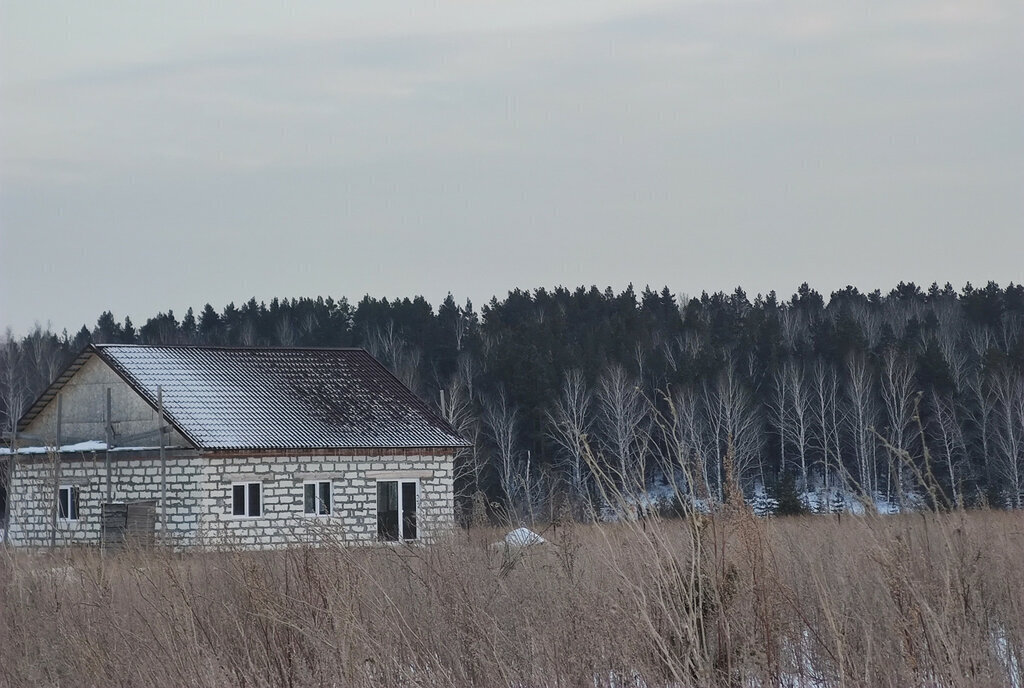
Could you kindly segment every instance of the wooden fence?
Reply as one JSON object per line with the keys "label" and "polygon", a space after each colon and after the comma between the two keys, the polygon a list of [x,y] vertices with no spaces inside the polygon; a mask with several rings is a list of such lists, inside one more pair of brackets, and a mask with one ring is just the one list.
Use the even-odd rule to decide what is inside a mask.
{"label": "wooden fence", "polygon": [[121,549],[126,546],[139,547],[153,546],[155,539],[156,509],[156,499],[126,503],[104,503],[101,508],[102,535],[101,544],[104,549]]}

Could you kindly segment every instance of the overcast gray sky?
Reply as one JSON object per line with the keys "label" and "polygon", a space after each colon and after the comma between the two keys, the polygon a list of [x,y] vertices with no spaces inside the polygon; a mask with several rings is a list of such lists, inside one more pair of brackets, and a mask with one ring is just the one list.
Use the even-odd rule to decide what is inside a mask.
{"label": "overcast gray sky", "polygon": [[846,285],[888,289],[898,281],[1024,281],[1024,2],[820,2],[490,1],[336,3],[4,2],[0,5],[0,324],[23,334],[35,323],[74,330],[107,309],[140,322],[157,311],[281,296],[425,296],[435,304],[448,292],[479,302],[515,287],[648,284],[688,293],[734,288],[790,294],[804,280],[824,293]]}

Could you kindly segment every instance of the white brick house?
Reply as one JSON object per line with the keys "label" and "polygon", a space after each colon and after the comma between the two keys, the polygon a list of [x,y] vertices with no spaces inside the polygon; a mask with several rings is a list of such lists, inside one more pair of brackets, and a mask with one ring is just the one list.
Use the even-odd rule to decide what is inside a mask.
{"label": "white brick house", "polygon": [[5,535],[12,544],[34,547],[101,541],[103,503],[151,502],[156,508],[155,539],[178,547],[203,546],[281,547],[329,537],[354,542],[431,539],[453,526],[453,456],[465,443],[438,415],[362,349],[267,349],[96,345],[87,347],[19,421],[16,448],[0,450],[0,476],[9,476],[10,489],[0,490],[9,510]]}

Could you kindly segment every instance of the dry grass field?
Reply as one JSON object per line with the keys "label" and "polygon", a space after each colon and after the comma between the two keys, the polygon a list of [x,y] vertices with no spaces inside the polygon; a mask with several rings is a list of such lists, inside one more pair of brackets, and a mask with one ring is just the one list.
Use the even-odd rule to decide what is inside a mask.
{"label": "dry grass field", "polygon": [[102,556],[90,550],[50,554],[0,553],[0,684],[16,686],[1020,686],[1024,672],[1024,513],[984,511],[898,516],[819,516],[762,520],[737,510],[717,516],[596,526],[571,524],[541,530],[549,544],[518,550],[490,546],[503,531],[478,528],[429,547],[353,548],[333,544],[326,532],[324,547],[273,552],[172,553],[155,551]]}

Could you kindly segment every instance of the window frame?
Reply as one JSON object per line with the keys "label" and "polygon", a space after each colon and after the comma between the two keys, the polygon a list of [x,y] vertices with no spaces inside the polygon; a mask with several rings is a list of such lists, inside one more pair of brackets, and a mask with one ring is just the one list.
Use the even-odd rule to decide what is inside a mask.
{"label": "window frame", "polygon": [[[80,510],[81,506],[80,486],[73,484],[63,484],[58,487],[57,510],[58,520],[67,523],[75,523],[81,520]],[[67,491],[67,515],[62,515],[62,496]]]}
{"label": "window frame", "polygon": [[[421,478],[376,478],[375,485],[374,505],[376,525],[376,534],[378,542],[392,543],[417,542],[422,539],[421,526],[419,517],[421,510]],[[398,536],[396,540],[383,539],[380,534],[380,516],[379,487],[381,483],[397,483],[398,507],[397,511],[398,529]],[[403,514],[404,499],[402,487],[405,483],[415,485],[415,507],[414,512],[416,535],[413,539],[404,537],[405,520]]]}
{"label": "window frame", "polygon": [[[309,479],[303,481],[302,491],[303,514],[308,517],[313,518],[328,518],[334,516],[334,481],[331,479]],[[313,486],[314,490],[314,511],[307,511],[306,495],[306,491],[309,486]],[[325,483],[328,487],[328,500],[326,506],[326,511],[321,512],[319,507],[323,505],[321,497],[321,488]]]}
{"label": "window frame", "polygon": [[[244,481],[233,481],[231,484],[231,494],[230,517],[236,519],[255,519],[263,517],[265,512],[264,507],[263,482],[256,480],[248,480]],[[243,486],[243,514],[235,513],[235,491],[238,486]],[[258,495],[259,508],[257,513],[251,515],[251,486],[258,486],[259,497]]]}

